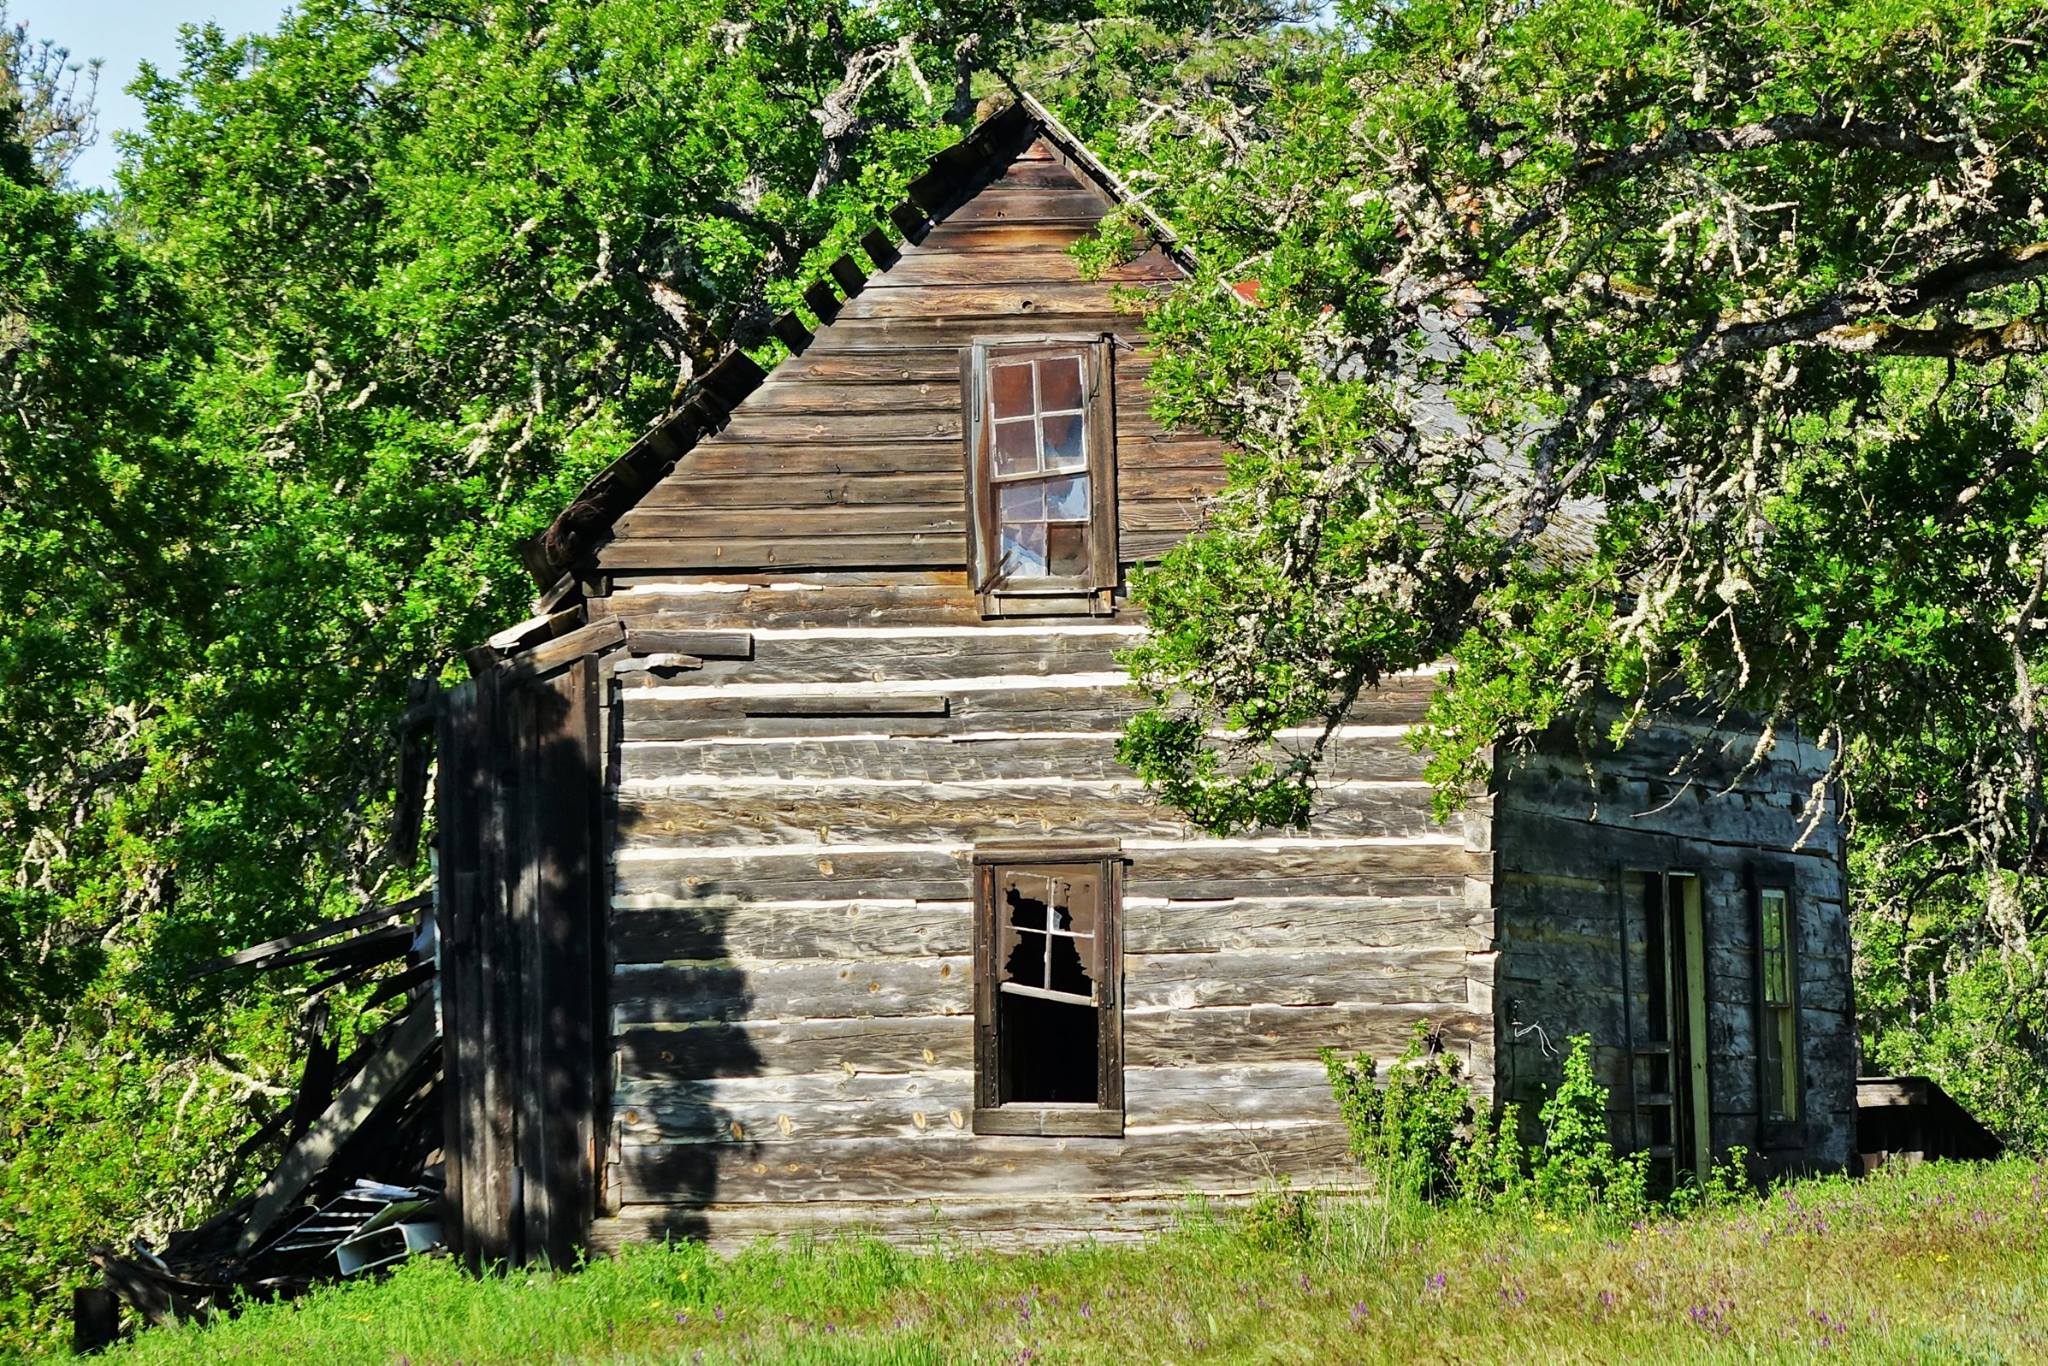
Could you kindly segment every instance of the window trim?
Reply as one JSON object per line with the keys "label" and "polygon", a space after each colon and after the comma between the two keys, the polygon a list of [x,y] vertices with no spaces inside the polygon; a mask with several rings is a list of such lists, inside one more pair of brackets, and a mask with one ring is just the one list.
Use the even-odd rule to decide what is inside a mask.
{"label": "window trim", "polygon": [[[1114,337],[1099,334],[977,338],[961,350],[964,458],[968,495],[968,572],[985,616],[1109,614],[1118,580]],[[998,538],[990,447],[989,397],[983,380],[993,360],[1070,354],[1081,357],[1084,369],[1087,457],[1085,468],[1090,481],[1089,564],[1086,573],[1070,578],[1038,578],[1001,583],[996,580],[995,554]]]}
{"label": "window trim", "polygon": [[[1747,871],[1752,940],[1758,1138],[1760,1148],[1796,1148],[1805,1146],[1807,1101],[1804,1059],[1804,1030],[1799,951],[1799,900],[1795,895],[1793,870],[1775,865],[1751,865]],[[1782,895],[1785,909],[1785,947],[1787,1003],[1781,1008],[1768,1001],[1764,944],[1764,904],[1767,893]],[[1795,1113],[1789,1117],[1772,1114],[1770,1098],[1779,1092],[1785,1058],[1766,1053],[1766,1039],[1775,1037],[1771,1030],[1773,1011],[1782,1008],[1790,1012],[1794,1055],[1791,1059]]]}
{"label": "window trim", "polygon": [[[1123,862],[1120,839],[1083,841],[994,841],[977,843],[973,851],[974,1097],[972,1132],[978,1135],[1122,1137],[1125,1123],[1122,1024],[1122,924]],[[1101,964],[1097,1010],[1098,1086],[1096,1103],[1005,1102],[1000,1101],[1000,1057],[997,1031],[994,878],[999,867],[1018,865],[1093,865],[1099,869],[1102,891],[1097,927]]]}

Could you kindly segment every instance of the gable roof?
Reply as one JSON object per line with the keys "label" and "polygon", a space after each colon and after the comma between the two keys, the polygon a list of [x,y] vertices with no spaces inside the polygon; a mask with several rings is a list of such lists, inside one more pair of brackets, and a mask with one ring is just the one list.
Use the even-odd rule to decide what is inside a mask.
{"label": "gable roof", "polygon": [[[703,374],[690,398],[647,431],[625,453],[596,475],[543,532],[519,544],[525,565],[543,591],[558,584],[609,537],[617,523],[704,438],[722,429],[738,406],[762,384],[768,373],[742,351],[735,350]],[[1021,91],[1015,101],[987,118],[958,143],[935,155],[887,216],[906,243],[916,244],[934,224],[979,192],[1012,158],[1039,138],[1052,145],[1076,173],[1139,219],[1156,248],[1182,270],[1192,273],[1195,265],[1169,226],[1040,103]],[[820,320],[829,320],[870,276],[851,255],[843,255],[828,267],[829,279],[812,284],[802,298]],[[775,319],[770,331],[796,354],[801,354],[815,334],[792,310]],[[859,245],[882,274],[900,257],[896,242],[878,228],[863,236]]]}

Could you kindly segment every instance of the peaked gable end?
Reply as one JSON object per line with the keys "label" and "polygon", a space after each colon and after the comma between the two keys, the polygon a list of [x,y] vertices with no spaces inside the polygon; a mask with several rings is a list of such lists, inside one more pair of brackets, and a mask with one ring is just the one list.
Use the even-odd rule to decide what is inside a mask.
{"label": "peaked gable end", "polygon": [[846,299],[822,282],[805,296],[820,324],[815,335],[789,314],[775,328],[796,354],[768,375],[737,353],[705,376],[699,395],[598,478],[528,550],[529,566],[544,584],[575,568],[612,576],[737,569],[960,568],[966,563],[967,483],[964,464],[963,350],[977,340],[1085,337],[1112,340],[1122,353],[1114,392],[1119,462],[1131,469],[1125,559],[1156,553],[1195,524],[1188,498],[1221,484],[1220,451],[1205,437],[1164,433],[1148,417],[1137,316],[1119,305],[1118,291],[1167,285],[1182,277],[1186,263],[1162,225],[1144,255],[1086,281],[1068,250],[1116,207],[1121,186],[1036,105],[1026,100],[991,118],[910,186],[911,201],[893,215],[908,239],[898,248],[875,232],[862,245],[879,268],[870,276],[846,258],[830,272]]}

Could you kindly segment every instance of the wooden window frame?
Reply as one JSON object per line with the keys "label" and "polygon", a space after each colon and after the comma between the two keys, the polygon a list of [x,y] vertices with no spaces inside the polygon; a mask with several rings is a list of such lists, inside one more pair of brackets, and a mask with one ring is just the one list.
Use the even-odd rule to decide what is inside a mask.
{"label": "wooden window frame", "polygon": [[[1804,1037],[1799,959],[1799,899],[1795,896],[1793,870],[1775,865],[1752,865],[1747,876],[1753,948],[1755,1006],[1758,1142],[1762,1149],[1804,1148],[1807,1142]],[[1766,899],[1773,895],[1782,897],[1785,917],[1783,947],[1787,1001],[1775,1005],[1770,999],[1764,928]],[[1789,1011],[1792,1047],[1791,1059],[1794,1113],[1789,1116],[1773,1111],[1773,1098],[1781,1093],[1786,1063],[1774,1029],[1774,1011]]]}
{"label": "wooden window frame", "polygon": [[[973,951],[975,1018],[973,1131],[976,1135],[1122,1137],[1125,1125],[1122,1024],[1122,856],[1120,840],[1077,842],[1041,841],[980,843],[973,851],[974,924]],[[1102,890],[1096,932],[1101,950],[1097,1008],[1098,1082],[1096,1103],[1001,1102],[1000,1094],[1000,1049],[997,1002],[997,872],[1008,865],[1064,865],[1096,867]]]}
{"label": "wooden window frame", "polygon": [[[985,616],[1053,615],[1108,615],[1114,611],[1114,593],[1119,580],[1115,470],[1115,341],[1108,335],[977,338],[961,352],[964,448],[969,512],[967,523],[969,575]],[[1074,355],[1083,359],[1085,403],[1086,474],[1090,481],[1089,566],[1083,575],[998,581],[996,558],[999,542],[990,451],[989,397],[984,378],[994,361]]]}

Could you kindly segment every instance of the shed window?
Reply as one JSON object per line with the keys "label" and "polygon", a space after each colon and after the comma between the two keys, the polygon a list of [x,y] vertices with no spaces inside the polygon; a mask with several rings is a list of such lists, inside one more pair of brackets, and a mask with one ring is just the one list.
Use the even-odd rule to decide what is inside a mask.
{"label": "shed window", "polygon": [[1041,847],[984,847],[976,852],[976,1133],[1083,1135],[1122,1133],[1122,1099],[1118,924],[1120,865],[1112,849]]}
{"label": "shed window", "polygon": [[1112,447],[1114,436],[1110,346],[1101,338],[1010,343],[979,342],[966,350],[963,386],[969,419],[967,423],[973,572],[988,611],[1057,611],[1062,599],[1087,611],[1087,599],[1115,587],[1116,564]]}
{"label": "shed window", "polygon": [[1757,890],[1757,938],[1759,962],[1759,1050],[1763,1117],[1767,1124],[1791,1124],[1800,1118],[1798,994],[1797,989],[1797,936],[1788,892],[1784,888],[1766,886]]}

